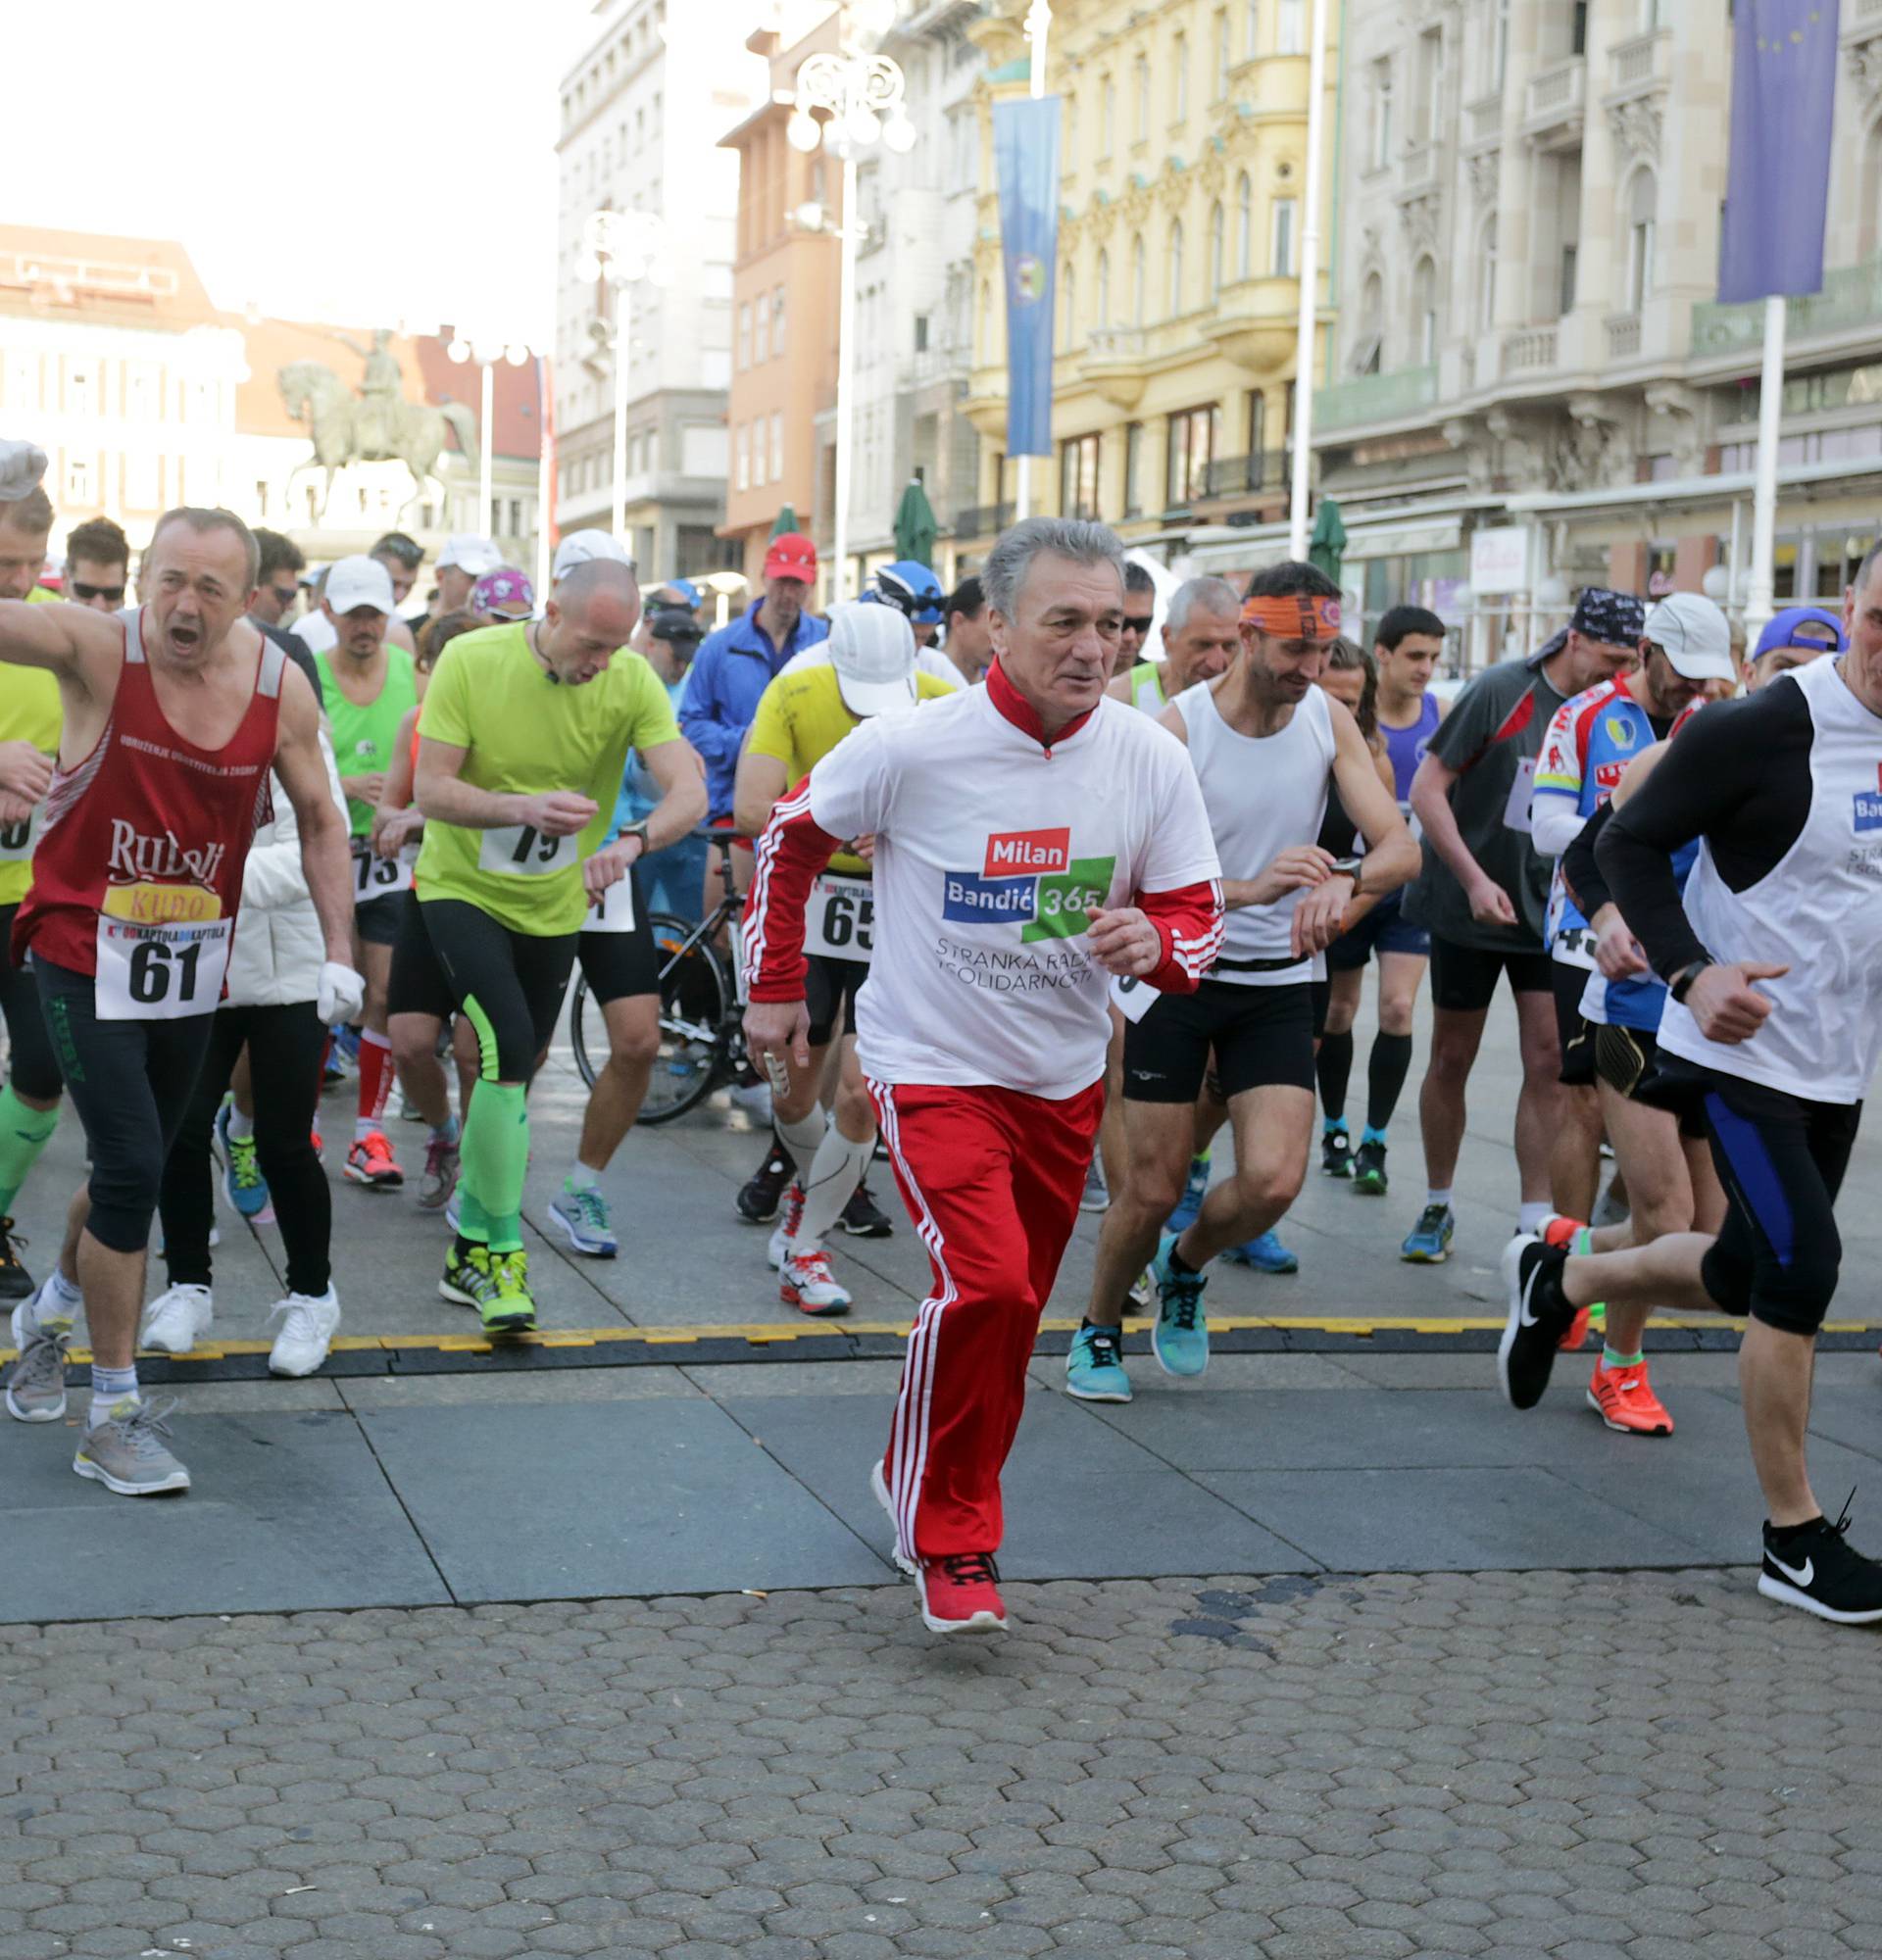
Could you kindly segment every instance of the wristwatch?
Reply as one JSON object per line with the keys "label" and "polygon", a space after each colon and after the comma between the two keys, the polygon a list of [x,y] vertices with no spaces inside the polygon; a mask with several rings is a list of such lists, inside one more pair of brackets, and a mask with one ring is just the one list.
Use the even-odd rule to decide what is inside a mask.
{"label": "wristwatch", "polygon": [[1336,859],[1331,869],[1335,875],[1347,875],[1353,882],[1353,896],[1357,898],[1360,894],[1361,876],[1364,859],[1357,855]]}
{"label": "wristwatch", "polygon": [[1708,956],[1695,959],[1671,977],[1668,986],[1669,997],[1676,1003],[1683,1004],[1688,992],[1702,972],[1714,962]]}
{"label": "wristwatch", "polygon": [[632,837],[637,839],[642,847],[640,855],[645,856],[649,850],[648,829],[648,822],[645,818],[623,825],[618,834],[619,838]]}

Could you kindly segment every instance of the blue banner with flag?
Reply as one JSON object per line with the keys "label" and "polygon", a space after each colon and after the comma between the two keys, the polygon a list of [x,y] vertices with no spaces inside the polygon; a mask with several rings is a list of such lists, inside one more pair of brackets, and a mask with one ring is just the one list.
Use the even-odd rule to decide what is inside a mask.
{"label": "blue banner with flag", "polygon": [[1048,97],[998,102],[993,107],[994,147],[999,191],[1007,307],[1009,390],[1008,454],[1046,457],[1052,454],[1053,362],[1059,199],[1060,98]]}
{"label": "blue banner with flag", "polygon": [[1720,253],[1719,301],[1729,303],[1820,291],[1838,49],[1838,0],[1737,0],[1728,183]]}

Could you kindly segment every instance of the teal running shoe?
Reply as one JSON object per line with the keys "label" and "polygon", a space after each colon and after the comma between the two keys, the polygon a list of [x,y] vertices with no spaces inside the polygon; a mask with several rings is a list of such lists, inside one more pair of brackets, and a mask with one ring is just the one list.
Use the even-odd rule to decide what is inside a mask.
{"label": "teal running shoe", "polygon": [[1222,1257],[1229,1262],[1272,1274],[1285,1275],[1299,1272],[1298,1256],[1283,1246],[1271,1230],[1223,1252]]}
{"label": "teal running shoe", "polygon": [[608,1205],[598,1188],[571,1190],[565,1180],[564,1188],[550,1203],[550,1216],[566,1234],[573,1250],[588,1256],[613,1259],[618,1253],[618,1239],[612,1224]]}
{"label": "teal running shoe", "polygon": [[1210,1158],[1202,1156],[1192,1156],[1184,1190],[1177,1205],[1165,1222],[1164,1231],[1171,1235],[1178,1235],[1194,1223],[1207,1193],[1210,1174]]}
{"label": "teal running shoe", "polygon": [[1433,1203],[1425,1206],[1416,1223],[1402,1245],[1401,1257],[1407,1262],[1434,1264],[1443,1263],[1448,1257],[1456,1223],[1454,1211],[1447,1205]]}
{"label": "teal running shoe", "polygon": [[1085,1326],[1074,1334],[1067,1356],[1066,1393],[1077,1399],[1120,1403],[1131,1400],[1131,1387],[1122,1360],[1119,1329]]}
{"label": "teal running shoe", "polygon": [[229,1135],[229,1119],[232,1112],[232,1101],[225,1100],[218,1112],[215,1125],[223,1159],[223,1192],[230,1206],[246,1219],[256,1219],[270,1204],[269,1188],[260,1170],[257,1148],[252,1132],[246,1138],[234,1138]]}
{"label": "teal running shoe", "polygon": [[1159,1314],[1152,1331],[1152,1349],[1163,1371],[1176,1377],[1200,1377],[1206,1370],[1209,1357],[1208,1333],[1203,1298],[1207,1282],[1203,1274],[1171,1272],[1169,1257],[1175,1244],[1173,1235],[1164,1237],[1152,1269],[1159,1293]]}

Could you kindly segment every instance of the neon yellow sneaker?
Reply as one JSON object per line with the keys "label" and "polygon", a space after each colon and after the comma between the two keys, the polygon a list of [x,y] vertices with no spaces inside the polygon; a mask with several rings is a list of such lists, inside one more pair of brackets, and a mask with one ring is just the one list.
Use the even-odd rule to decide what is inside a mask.
{"label": "neon yellow sneaker", "polygon": [[478,1301],[484,1332],[494,1335],[516,1335],[535,1330],[536,1306],[528,1288],[527,1253],[520,1250],[486,1255],[494,1279],[493,1293]]}

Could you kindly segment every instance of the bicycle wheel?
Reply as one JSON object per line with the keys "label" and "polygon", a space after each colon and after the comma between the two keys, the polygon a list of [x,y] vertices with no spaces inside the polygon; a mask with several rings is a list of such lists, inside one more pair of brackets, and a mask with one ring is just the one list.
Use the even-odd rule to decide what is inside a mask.
{"label": "bicycle wheel", "polygon": [[[591,1006],[585,976],[577,973],[569,1003],[569,1029],[570,1044],[577,1068],[586,1086],[592,1090],[598,1071],[590,1056],[587,1035],[586,1016]],[[605,1059],[608,1050],[607,1038],[600,1013],[596,1008],[598,1050]]]}
{"label": "bicycle wheel", "polygon": [[716,1088],[725,1066],[725,1032],[734,1008],[732,981],[719,956],[705,938],[688,945],[697,927],[669,914],[654,913],[649,920],[661,957],[660,1047],[638,1121],[652,1126],[676,1118],[701,1102]]}

